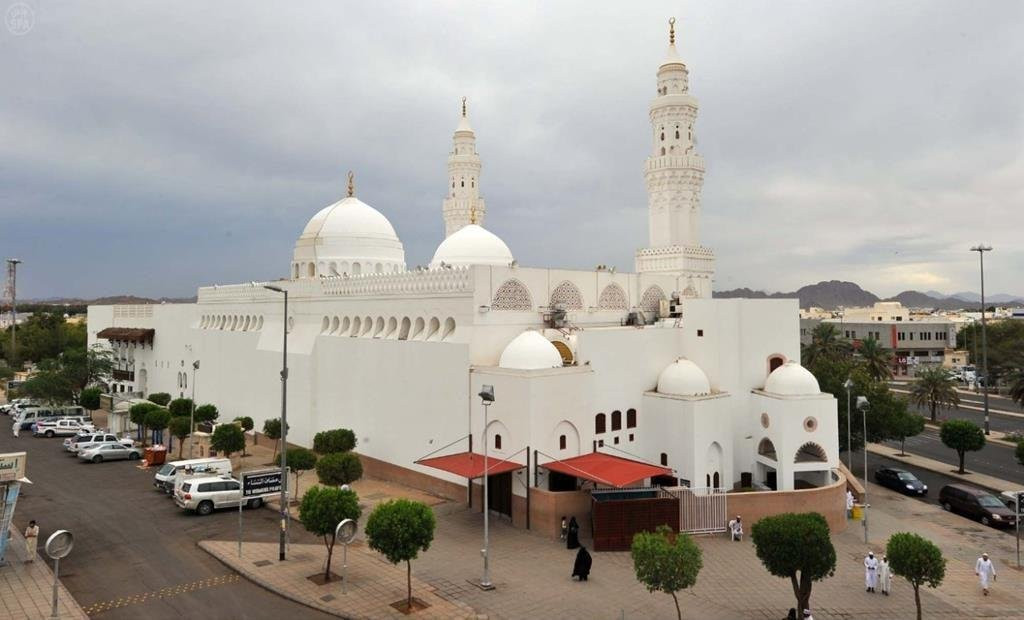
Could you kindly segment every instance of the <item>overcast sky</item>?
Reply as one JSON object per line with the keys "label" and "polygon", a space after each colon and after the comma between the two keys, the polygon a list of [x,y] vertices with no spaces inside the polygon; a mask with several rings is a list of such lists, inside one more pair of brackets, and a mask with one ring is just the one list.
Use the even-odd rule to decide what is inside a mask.
{"label": "overcast sky", "polygon": [[667,18],[676,15],[681,54],[690,69],[690,88],[701,104],[695,132],[707,167],[701,240],[718,254],[716,290],[742,286],[783,292],[824,279],[852,280],[883,296],[906,289],[977,290],[977,256],[967,249],[981,240],[997,248],[986,257],[986,292],[1024,294],[1024,2],[982,2],[473,2],[65,2],[0,0],[6,26],[0,33],[0,254],[22,258],[18,296],[193,295],[197,286],[286,276],[294,242],[311,215],[344,195],[347,170],[355,170],[358,196],[388,216],[405,244],[408,265],[427,264],[443,234],[441,202],[446,190],[446,161],[462,95],[467,96],[482,158],[488,228],[504,238],[522,265],[590,268],[601,262],[632,271],[634,250],[647,244],[647,222],[643,164],[651,148],[647,109],[667,43]]}

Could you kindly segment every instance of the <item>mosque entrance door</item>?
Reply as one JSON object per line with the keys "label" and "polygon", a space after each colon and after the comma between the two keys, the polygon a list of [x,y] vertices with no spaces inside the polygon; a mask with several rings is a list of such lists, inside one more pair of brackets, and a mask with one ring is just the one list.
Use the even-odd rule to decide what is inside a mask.
{"label": "mosque entrance door", "polygon": [[491,475],[488,479],[488,508],[492,511],[510,517],[512,516],[512,475],[510,471],[502,474]]}

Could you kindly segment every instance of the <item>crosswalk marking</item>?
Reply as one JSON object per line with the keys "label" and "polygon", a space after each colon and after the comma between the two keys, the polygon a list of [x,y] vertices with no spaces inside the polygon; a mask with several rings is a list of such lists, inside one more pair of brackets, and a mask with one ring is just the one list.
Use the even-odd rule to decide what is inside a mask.
{"label": "crosswalk marking", "polygon": [[131,595],[93,604],[84,608],[85,613],[91,617],[115,609],[143,603],[152,600],[159,600],[198,590],[236,583],[240,579],[238,574],[231,573],[187,583],[164,587],[153,591]]}

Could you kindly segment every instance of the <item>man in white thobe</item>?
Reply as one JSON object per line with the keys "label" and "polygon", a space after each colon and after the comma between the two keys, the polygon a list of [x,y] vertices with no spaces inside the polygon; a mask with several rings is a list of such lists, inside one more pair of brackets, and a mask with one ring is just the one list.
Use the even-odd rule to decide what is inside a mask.
{"label": "man in white thobe", "polygon": [[874,593],[876,589],[878,566],[878,561],[874,556],[873,552],[869,552],[868,556],[864,559],[865,573],[865,577],[866,591]]}
{"label": "man in white thobe", "polygon": [[883,555],[878,567],[878,574],[879,586],[883,594],[889,595],[891,587],[891,569],[886,555]]}
{"label": "man in white thobe", "polygon": [[851,491],[847,489],[846,496],[846,507],[848,519],[852,517],[852,511],[854,506],[855,500],[853,495]]}
{"label": "man in white thobe", "polygon": [[736,541],[742,541],[743,532],[743,528],[741,518],[738,514],[734,520],[730,521],[729,526],[731,534],[731,540]]}
{"label": "man in white thobe", "polygon": [[981,557],[977,560],[975,568],[976,575],[979,575],[980,584],[983,590],[983,594],[987,596],[989,592],[989,587],[990,581],[996,581],[996,575],[995,566],[989,558],[987,553],[983,553]]}

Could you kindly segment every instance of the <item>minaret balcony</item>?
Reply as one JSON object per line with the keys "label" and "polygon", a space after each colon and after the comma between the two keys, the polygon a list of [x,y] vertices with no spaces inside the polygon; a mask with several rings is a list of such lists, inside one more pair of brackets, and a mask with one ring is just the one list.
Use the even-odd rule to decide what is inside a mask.
{"label": "minaret balcony", "polygon": [[645,172],[676,168],[691,169],[695,169],[704,172],[705,168],[703,157],[695,154],[687,155],[669,155],[649,157],[645,164]]}

